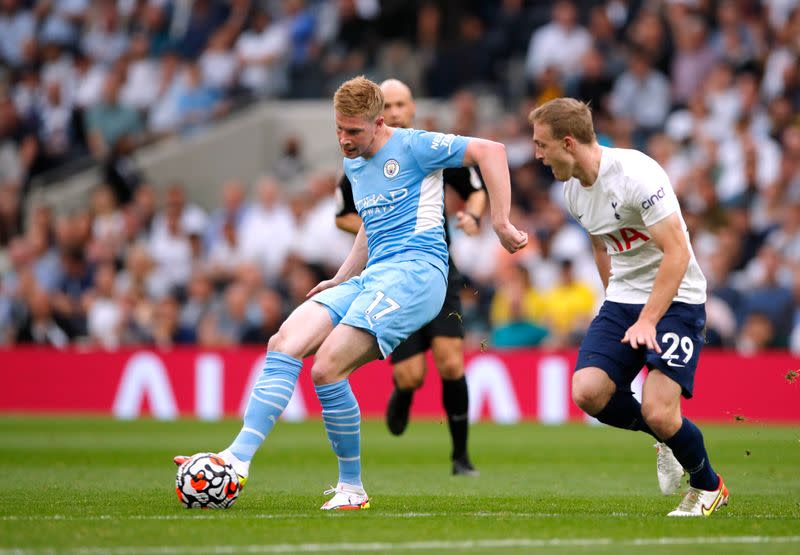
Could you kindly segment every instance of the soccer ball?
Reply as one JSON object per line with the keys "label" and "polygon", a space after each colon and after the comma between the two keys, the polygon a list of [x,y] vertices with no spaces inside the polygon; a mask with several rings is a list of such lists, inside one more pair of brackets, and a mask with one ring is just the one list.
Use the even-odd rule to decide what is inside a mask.
{"label": "soccer ball", "polygon": [[176,492],[179,499],[185,508],[220,509],[226,509],[231,507],[237,499],[240,489],[238,477],[232,466],[226,463],[219,455],[212,453],[199,453],[192,456],[178,468],[176,479]]}

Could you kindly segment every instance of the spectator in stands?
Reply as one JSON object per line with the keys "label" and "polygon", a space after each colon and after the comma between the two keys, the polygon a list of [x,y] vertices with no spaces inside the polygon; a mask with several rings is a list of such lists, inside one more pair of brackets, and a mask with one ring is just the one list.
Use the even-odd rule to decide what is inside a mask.
{"label": "spectator in stands", "polygon": [[179,129],[184,135],[191,135],[202,131],[212,120],[221,115],[227,110],[227,105],[222,101],[218,92],[205,84],[204,85],[201,67],[196,63],[189,63],[185,69],[185,83],[177,98]]}
{"label": "spectator in stands", "polygon": [[113,148],[121,138],[129,135],[134,142],[138,142],[144,129],[140,114],[133,108],[122,105],[119,101],[119,93],[122,79],[117,75],[111,72],[106,78],[101,102],[88,109],[85,124],[91,153],[98,159],[103,159],[110,154]]}
{"label": "spectator in stands", "polygon": [[88,263],[81,248],[72,247],[63,249],[61,256],[61,263],[63,274],[60,284],[52,297],[52,304],[56,318],[64,322],[66,330],[72,339],[83,337],[87,336],[87,318],[85,302],[86,293],[91,289],[94,282],[94,270]]}
{"label": "spectator in stands", "polygon": [[561,259],[560,264],[560,278],[558,283],[543,295],[543,302],[541,320],[546,326],[549,332],[548,345],[562,347],[573,346],[579,346],[584,334],[596,311],[598,296],[593,286],[583,281],[579,281],[574,278],[573,263],[570,259]]}
{"label": "spectator in stands", "polygon": [[116,349],[121,345],[127,317],[122,303],[116,292],[116,271],[113,264],[107,263],[98,266],[94,274],[94,285],[87,293],[83,302],[86,307],[87,330],[92,344],[104,349]]}
{"label": "spectator in stands", "polygon": [[15,68],[23,64],[23,46],[35,38],[36,21],[32,13],[24,8],[19,0],[1,0],[0,5],[0,61],[1,61]]}
{"label": "spectator in stands", "polygon": [[193,273],[188,285],[186,301],[181,308],[180,317],[181,326],[190,329],[197,329],[203,319],[209,314],[219,310],[219,304],[214,293],[214,288],[211,279],[207,273],[201,271]]}
{"label": "spectator in stands", "polygon": [[64,328],[53,315],[50,305],[50,299],[47,292],[35,287],[28,300],[28,307],[29,311],[16,336],[16,343],[24,344],[46,345],[61,349],[66,348],[69,344],[70,339]]}
{"label": "spectator in stands", "polygon": [[666,77],[655,69],[646,54],[636,49],[631,49],[628,54],[628,69],[615,80],[609,99],[609,110],[614,117],[630,120],[634,130],[635,144],[638,149],[644,149],[649,136],[658,130],[663,124],[668,114],[671,104],[670,99],[669,82]]}
{"label": "spectator in stands", "polygon": [[552,13],[552,21],[535,31],[531,37],[526,60],[526,74],[531,81],[536,80],[549,68],[554,68],[562,78],[577,74],[582,56],[590,49],[592,44],[591,36],[587,30],[578,23],[576,6],[571,0],[559,0],[553,4]]}
{"label": "spectator in stands", "polygon": [[179,317],[180,311],[180,305],[176,298],[168,294],[160,300],[156,305],[150,340],[157,347],[163,349],[168,349],[178,345],[182,345],[193,344],[196,340],[196,334],[194,328],[189,327],[182,323]]}
{"label": "spectator in stands", "polygon": [[285,62],[290,48],[289,38],[286,27],[281,23],[272,21],[267,11],[258,9],[252,18],[251,28],[240,35],[235,47],[241,65],[240,82],[241,86],[252,95],[256,97],[276,96],[285,92],[288,86]]}
{"label": "spectator in stands", "polygon": [[296,221],[284,198],[280,183],[271,177],[262,177],[255,185],[255,201],[242,221],[240,235],[243,253],[247,260],[258,265],[265,280],[273,284],[281,272],[297,233]]}
{"label": "spectator in stands", "polygon": [[248,325],[242,337],[242,342],[246,344],[261,345],[265,345],[271,336],[277,332],[283,320],[284,315],[282,298],[278,292],[272,289],[267,288],[260,291],[257,296],[258,310],[258,322]]}
{"label": "spectator in stands", "polygon": [[492,346],[498,348],[515,348],[536,346],[542,343],[548,335],[548,330],[538,323],[543,314],[542,298],[531,286],[528,272],[522,265],[514,265],[495,293],[491,309],[491,320],[493,328],[490,341]]}

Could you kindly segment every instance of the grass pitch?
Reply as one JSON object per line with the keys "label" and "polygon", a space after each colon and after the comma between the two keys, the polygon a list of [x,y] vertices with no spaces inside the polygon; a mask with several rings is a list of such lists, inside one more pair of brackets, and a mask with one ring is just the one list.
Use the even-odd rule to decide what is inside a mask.
{"label": "grass pitch", "polygon": [[250,482],[234,507],[226,511],[184,510],[175,497],[173,455],[223,449],[239,429],[239,422],[124,422],[101,419],[4,417],[0,419],[0,475],[4,478],[0,505],[0,555],[52,553],[131,555],[366,552],[383,553],[682,553],[800,553],[800,429],[737,423],[703,428],[713,463],[731,489],[731,504],[708,519],[675,520],[664,517],[681,498],[660,496],[655,475],[655,452],[648,436],[601,427],[478,424],[471,429],[471,455],[482,476],[474,479],[449,476],[449,438],[445,424],[413,421],[404,437],[390,437],[382,422],[364,422],[362,440],[364,479],[373,507],[367,511],[320,512],[325,487],[336,482],[336,463],[320,422],[280,423],[253,463]]}

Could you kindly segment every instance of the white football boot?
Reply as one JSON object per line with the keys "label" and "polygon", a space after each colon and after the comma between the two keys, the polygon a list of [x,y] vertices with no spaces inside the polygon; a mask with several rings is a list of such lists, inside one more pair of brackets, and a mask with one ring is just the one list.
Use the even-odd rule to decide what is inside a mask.
{"label": "white football boot", "polygon": [[657,475],[660,489],[663,495],[671,495],[675,493],[680,489],[682,477],[685,473],[684,469],[675,457],[671,449],[666,444],[658,442],[654,446],[657,450]]}
{"label": "white football boot", "polygon": [[321,510],[351,510],[368,509],[370,505],[368,496],[363,488],[340,482],[335,488],[328,489],[324,493],[325,495],[334,494],[334,496],[321,506]]}
{"label": "white football boot", "polygon": [[669,517],[708,517],[723,506],[728,504],[729,493],[728,489],[724,484],[722,477],[718,475],[719,479],[719,485],[717,489],[713,491],[702,490],[694,487],[690,487],[686,495],[677,508],[668,514]]}
{"label": "white football boot", "polygon": [[231,465],[237,474],[239,479],[240,489],[243,489],[248,479],[250,462],[242,461],[232,453],[228,448],[219,453],[219,455],[224,461]]}

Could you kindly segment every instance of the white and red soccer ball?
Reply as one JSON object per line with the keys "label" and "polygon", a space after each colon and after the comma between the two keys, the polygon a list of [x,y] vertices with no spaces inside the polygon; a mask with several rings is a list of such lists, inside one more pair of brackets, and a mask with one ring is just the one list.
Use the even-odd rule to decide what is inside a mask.
{"label": "white and red soccer ball", "polygon": [[197,453],[180,465],[177,471],[176,482],[176,492],[179,499],[185,508],[218,509],[226,509],[231,507],[238,497],[240,490],[238,476],[231,465],[227,464],[219,455],[212,453]]}

